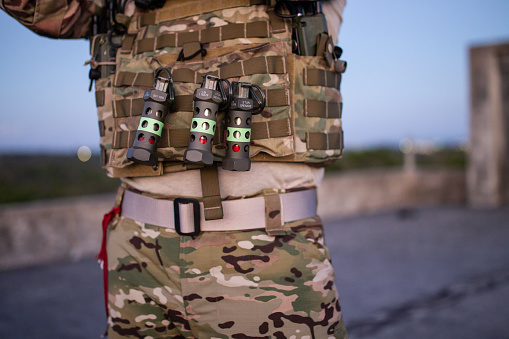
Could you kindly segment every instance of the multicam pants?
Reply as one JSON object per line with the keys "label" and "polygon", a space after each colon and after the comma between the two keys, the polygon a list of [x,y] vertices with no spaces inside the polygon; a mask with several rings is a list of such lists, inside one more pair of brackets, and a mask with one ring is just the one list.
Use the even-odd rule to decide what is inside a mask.
{"label": "multicam pants", "polygon": [[319,217],[290,223],[285,226],[286,236],[268,236],[264,230],[229,232],[203,232],[197,237],[180,236],[173,230],[141,223],[122,217],[111,228],[107,245],[109,261],[109,327],[108,334],[110,339],[122,337],[139,338],[347,338],[334,281],[334,275],[328,251],[323,242],[323,231]]}

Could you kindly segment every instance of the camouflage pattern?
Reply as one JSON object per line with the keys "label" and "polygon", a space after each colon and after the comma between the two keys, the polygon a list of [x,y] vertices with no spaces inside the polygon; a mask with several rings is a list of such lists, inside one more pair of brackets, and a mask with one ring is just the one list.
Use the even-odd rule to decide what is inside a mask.
{"label": "camouflage pattern", "polygon": [[[189,69],[202,73],[215,71],[234,62],[251,58],[276,55],[282,57],[287,67],[285,74],[258,74],[233,78],[227,80],[250,82],[268,90],[283,89],[290,91],[287,105],[275,107],[269,105],[261,114],[254,117],[252,122],[279,121],[288,120],[289,135],[252,140],[250,155],[252,161],[280,161],[309,162],[323,165],[341,156],[342,148],[337,146],[327,149],[310,149],[307,133],[314,132],[334,135],[342,131],[341,118],[327,118],[305,117],[303,107],[306,99],[338,103],[342,100],[339,89],[325,86],[308,86],[303,84],[303,70],[307,68],[332,71],[322,57],[304,57],[292,55],[290,46],[291,31],[288,19],[285,24],[270,32],[267,38],[233,38],[203,45],[210,52],[203,61],[176,62],[177,57],[182,47],[170,47],[142,52],[120,49],[116,56],[116,74],[96,80],[96,91],[105,100],[97,107],[101,130],[101,148],[103,152],[103,164],[111,177],[159,175],[169,171],[186,170],[180,163],[186,147],[162,147],[157,150],[161,161],[172,166],[162,166],[156,171],[148,170],[127,160],[125,156],[130,145],[115,145],[114,138],[121,132],[134,135],[138,125],[140,112],[131,111],[128,117],[119,116],[115,102],[121,100],[140,100],[148,87],[138,86],[115,86],[115,80],[121,72],[130,72],[141,74],[152,74],[155,69],[162,66],[174,69]],[[103,6],[103,0],[73,2],[69,5],[60,1],[41,1],[34,5],[24,1],[4,0],[3,5],[6,11],[35,32],[52,37],[74,38],[87,36],[90,17],[93,13],[98,13]],[[136,12],[130,22],[127,33],[135,37],[134,46],[141,41],[179,32],[189,32],[236,24],[259,22],[269,24],[274,27],[265,5],[223,9],[198,15],[193,15],[146,26],[141,25],[141,12]],[[168,114],[165,124],[165,128],[184,130],[189,128],[192,112],[183,111]],[[200,84],[194,83],[175,82],[176,96],[191,95]],[[213,152],[216,161],[221,161],[225,154],[225,144],[214,145]],[[168,1],[163,10],[171,10],[172,2]],[[99,66],[102,73],[107,66]],[[224,123],[221,115],[217,121]]]}
{"label": "camouflage pattern", "polygon": [[[298,76],[304,73],[305,68],[309,69],[311,68],[327,70],[331,70],[323,57],[307,56],[291,55],[294,66],[292,70],[295,74],[293,87],[294,89],[292,98],[293,112],[304,112],[304,100],[317,100],[331,102],[342,102],[342,97],[338,88],[321,86],[309,86],[305,85],[303,76]],[[340,118],[327,118],[307,117],[304,113],[296,114],[294,115],[296,157],[298,161],[305,161],[309,158],[315,159],[315,161],[323,161],[329,159],[336,159],[340,157],[342,153],[343,149],[319,150],[308,149],[306,143],[306,132],[324,132],[332,134],[342,133],[342,123]]]}
{"label": "camouflage pattern", "polygon": [[98,14],[104,6],[104,0],[73,0],[69,1],[57,0],[39,0],[36,2],[17,0],[0,0],[0,8],[17,20],[29,29],[40,35],[52,38],[84,38],[89,36],[91,18],[94,14]]}
{"label": "camouflage pattern", "polygon": [[[268,90],[281,89],[292,91],[286,105],[274,107],[269,105],[261,114],[253,117],[253,122],[275,121],[285,119],[289,121],[289,132],[287,136],[275,137],[264,139],[251,139],[250,157],[254,161],[289,161],[322,163],[340,157],[343,149],[317,150],[308,149],[306,142],[306,132],[337,133],[341,130],[341,119],[310,118],[303,115],[303,99],[338,102],[342,101],[339,89],[319,86],[304,86],[302,80],[303,68],[312,68],[332,70],[322,57],[295,57],[290,50],[291,32],[287,24],[286,30],[273,32],[266,38],[239,38],[205,44],[204,46],[212,56],[207,56],[201,61],[192,60],[185,62],[175,61],[182,47],[166,47],[161,49],[139,53],[135,50],[119,52],[117,56],[117,73],[127,72],[141,74],[152,74],[155,69],[163,66],[173,70],[186,69],[199,72],[203,74],[216,71],[227,65],[236,62],[264,56],[279,56],[283,58],[287,68],[285,74],[257,74],[239,77],[229,77],[228,81],[237,81],[250,82]],[[271,22],[265,6],[253,6],[221,10],[140,27],[140,17],[135,15],[131,21],[128,33],[136,35],[134,45],[141,41],[179,32],[195,31],[232,24],[242,24],[256,21]],[[129,176],[146,175],[157,175],[169,170],[139,174],[139,167],[126,159],[127,147],[112,147],[112,141],[105,138],[101,140],[103,148],[109,151],[107,168],[112,176],[125,175]],[[165,122],[165,128],[182,130],[189,129],[192,118],[192,111],[179,111],[168,115]],[[141,99],[147,87],[135,86],[113,86],[113,100]],[[178,147],[158,147],[158,157],[167,164],[182,161],[186,146]],[[132,111],[130,117],[115,117],[114,127],[114,131],[136,131],[141,113]],[[200,84],[194,82],[190,83],[176,81],[174,84],[176,96],[191,95]],[[213,146],[214,161],[221,161],[225,154],[225,143]],[[224,125],[223,113],[218,118],[218,123]],[[181,165],[175,169],[186,170]]]}
{"label": "camouflage pattern", "polygon": [[[147,58],[129,60],[120,66],[120,72],[147,73],[152,74],[155,69],[163,65],[174,71],[183,68],[202,73],[215,72],[223,66],[239,61],[262,56],[277,56],[286,53],[286,44],[279,42],[264,44],[254,48],[245,49],[228,53],[215,58],[206,59],[201,62],[175,62],[171,64],[162,64],[159,60],[163,58],[166,54]],[[251,149],[251,156],[263,151],[277,157],[286,156],[294,153],[292,135],[285,138],[279,138],[278,143],[271,139],[254,140]],[[255,75],[232,78],[228,80],[250,82],[270,89],[289,88],[288,75],[256,74]],[[290,119],[290,106],[269,107],[261,114],[253,117],[253,122],[266,121],[270,119]],[[166,119],[166,124],[178,129],[189,129],[192,118],[192,112],[179,111],[169,114]],[[171,160],[182,160],[186,148],[167,147],[169,148],[158,148],[159,157]],[[123,167],[131,163],[125,157],[126,149],[113,149],[110,158],[109,165],[116,167]],[[116,118],[116,129],[135,130],[139,123],[139,116],[123,118]],[[143,90],[133,90],[133,87],[114,87],[114,96],[121,99],[136,97],[143,94]],[[191,95],[200,84],[192,83],[174,82],[175,95]],[[212,147],[217,161],[225,157],[225,148],[223,144]],[[218,123],[224,125],[224,112],[218,116]]]}
{"label": "camouflage pattern", "polygon": [[172,230],[142,223],[122,217],[111,229],[108,244],[109,266],[109,338],[280,338],[347,338],[341,315],[341,309],[334,282],[334,275],[328,251],[323,241],[323,231],[319,218],[312,218],[289,223],[284,226],[284,236],[270,236],[263,230],[236,232],[205,232],[195,237],[180,236]]}

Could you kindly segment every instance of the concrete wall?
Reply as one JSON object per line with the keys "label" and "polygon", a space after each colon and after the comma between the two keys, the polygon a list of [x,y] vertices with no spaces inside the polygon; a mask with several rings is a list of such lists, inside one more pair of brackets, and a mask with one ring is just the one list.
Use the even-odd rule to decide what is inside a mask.
{"label": "concrete wall", "polygon": [[102,215],[110,210],[113,203],[114,195],[93,196],[7,205],[0,205],[0,269],[40,264],[62,260],[72,260],[96,254],[99,250],[102,236],[101,231]]}
{"label": "concrete wall", "polygon": [[[103,214],[109,211],[113,203],[114,195],[102,195],[77,198],[0,206],[0,269],[28,266],[63,260],[71,260],[94,255],[99,251],[101,240],[101,222]],[[332,176],[327,176],[319,192],[319,213],[324,218],[337,218],[389,209],[409,207],[426,204],[459,204],[465,202],[465,177],[462,171],[427,170],[405,171],[398,169],[383,169],[340,173]]]}
{"label": "concrete wall", "polygon": [[471,106],[470,121],[471,149],[468,169],[467,173],[468,199],[469,204],[474,207],[496,207],[509,204],[509,43],[474,47],[470,49],[470,88]]}
{"label": "concrete wall", "polygon": [[319,191],[319,214],[324,218],[338,218],[392,209],[409,208],[416,206],[446,204],[464,204],[466,192],[464,171],[455,170],[424,170],[406,171],[398,169],[374,169],[341,173],[326,179]]}

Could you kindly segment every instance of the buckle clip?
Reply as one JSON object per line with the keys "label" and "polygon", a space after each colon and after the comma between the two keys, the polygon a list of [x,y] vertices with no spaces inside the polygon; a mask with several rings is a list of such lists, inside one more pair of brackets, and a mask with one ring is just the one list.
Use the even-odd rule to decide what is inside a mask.
{"label": "buckle clip", "polygon": [[[187,236],[194,236],[198,235],[201,231],[200,224],[200,208],[198,200],[189,198],[176,198],[174,201],[174,214],[175,228],[176,232],[180,235]],[[188,204],[190,203],[194,204],[193,205],[194,229],[194,231],[186,233],[182,232],[181,228],[180,215],[180,204]]]}

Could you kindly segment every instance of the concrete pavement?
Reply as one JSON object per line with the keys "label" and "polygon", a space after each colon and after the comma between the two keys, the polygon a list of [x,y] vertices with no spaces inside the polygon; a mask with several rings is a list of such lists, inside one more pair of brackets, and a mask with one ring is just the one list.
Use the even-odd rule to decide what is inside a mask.
{"label": "concrete pavement", "polygon": [[413,339],[428,338],[497,339],[509,337],[509,209],[489,211],[476,211],[458,207],[443,207],[396,211],[333,221],[325,221],[327,240],[336,272],[336,278],[344,312],[345,322],[352,338],[409,338]]}
{"label": "concrete pavement", "polygon": [[[345,320],[351,339],[368,338],[409,338],[413,339],[428,338],[497,339],[509,337],[509,209],[476,211],[461,207],[434,207],[399,210],[349,218],[325,220],[327,241],[335,267]],[[76,262],[66,262],[44,266],[0,272],[0,338],[66,338],[98,338],[105,328],[104,309],[102,295],[102,275],[94,258]]]}

